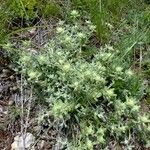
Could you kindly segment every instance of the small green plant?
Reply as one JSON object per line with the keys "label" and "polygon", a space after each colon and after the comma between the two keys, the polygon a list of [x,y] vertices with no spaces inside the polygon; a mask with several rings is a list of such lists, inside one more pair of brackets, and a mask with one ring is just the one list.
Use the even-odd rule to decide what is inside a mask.
{"label": "small green plant", "polygon": [[[63,145],[70,149],[80,149],[91,150],[95,148],[100,149],[106,148],[111,141],[115,141],[119,144],[123,143],[127,147],[132,147],[132,139],[136,138],[136,140],[144,145],[148,144],[150,140],[149,136],[150,132],[150,114],[142,113],[140,109],[140,101],[144,94],[144,90],[142,82],[134,72],[119,61],[120,57],[117,56],[119,52],[114,50],[111,46],[107,45],[99,50],[98,48],[96,53],[89,61],[89,58],[83,55],[84,51],[83,47],[86,47],[92,34],[95,30],[95,27],[89,20],[84,22],[78,22],[79,13],[75,10],[71,12],[72,24],[67,24],[63,21],[59,22],[56,28],[56,36],[51,39],[46,47],[41,51],[34,53],[25,51],[23,46],[23,50],[16,50],[18,71],[25,76],[30,84],[34,87],[35,92],[40,101],[44,101],[47,105],[46,115],[48,115],[53,118],[54,122],[57,122],[58,126],[63,133],[64,129],[68,132],[68,142]],[[72,126],[76,126],[76,128],[72,128]],[[79,133],[75,133],[77,129]]]}

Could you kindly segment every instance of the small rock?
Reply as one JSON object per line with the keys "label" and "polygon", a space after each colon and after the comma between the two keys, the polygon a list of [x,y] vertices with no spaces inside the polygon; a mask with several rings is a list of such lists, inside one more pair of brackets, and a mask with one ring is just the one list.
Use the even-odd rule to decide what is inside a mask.
{"label": "small rock", "polygon": [[8,69],[4,69],[1,71],[5,74],[8,74],[10,71]]}
{"label": "small rock", "polygon": [[13,91],[13,87],[10,87],[9,90],[12,91]]}
{"label": "small rock", "polygon": [[43,150],[48,150],[52,149],[52,146],[50,142],[44,140],[40,140],[42,141],[39,141],[37,145],[38,147],[38,149]]}
{"label": "small rock", "polygon": [[15,78],[12,74],[9,78],[12,80],[16,79]]}
{"label": "small rock", "polygon": [[6,115],[8,114],[8,111],[3,111],[3,114]]}
{"label": "small rock", "polygon": [[6,78],[7,76],[7,75],[3,73],[3,74],[0,75],[0,78]]}
{"label": "small rock", "polygon": [[18,87],[16,86],[15,85],[12,89],[13,91],[17,91]]}
{"label": "small rock", "polygon": [[24,150],[25,148],[28,149],[30,148],[30,150],[34,150],[33,146],[31,149],[31,145],[34,144],[35,140],[35,138],[31,133],[27,133],[23,135],[16,135],[18,136],[14,137],[14,141],[11,146],[11,150]]}
{"label": "small rock", "polygon": [[3,108],[1,106],[0,108],[0,113],[4,112],[3,111]]}
{"label": "small rock", "polygon": [[9,106],[12,106],[14,103],[13,99],[12,101],[11,99],[8,103]]}
{"label": "small rock", "polygon": [[29,30],[30,35],[34,35],[36,31],[36,28],[31,28],[33,29]]}

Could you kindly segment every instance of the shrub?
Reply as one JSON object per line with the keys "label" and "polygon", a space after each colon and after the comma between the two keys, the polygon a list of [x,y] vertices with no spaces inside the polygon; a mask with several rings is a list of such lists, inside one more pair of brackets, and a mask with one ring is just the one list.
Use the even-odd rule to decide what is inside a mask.
{"label": "shrub", "polygon": [[[78,22],[77,19],[79,15],[77,11],[73,11],[72,14],[73,21],[71,25],[67,24],[61,20],[56,29],[56,36],[52,38],[42,51],[38,51],[34,54],[25,50],[17,50],[19,71],[27,77],[28,82],[33,85],[38,98],[46,103],[47,105],[46,115],[53,117],[54,121],[58,123],[60,130],[67,132],[68,137],[68,141],[66,145],[68,149],[88,149],[90,150],[95,148],[100,149],[106,148],[111,141],[115,141],[118,143],[122,143],[126,148],[132,145],[132,140],[136,140],[144,144],[148,144],[149,140],[150,126],[150,119],[148,114],[142,114],[140,110],[140,101],[144,93],[142,82],[132,70],[126,67],[118,61],[118,51],[115,51],[112,47],[108,46],[98,49],[96,54],[89,60],[89,58],[83,55],[84,51],[83,47],[87,46],[89,39],[95,28],[90,21],[82,22]],[[75,129],[71,127],[75,125]],[[79,133],[75,133],[77,129]]]}

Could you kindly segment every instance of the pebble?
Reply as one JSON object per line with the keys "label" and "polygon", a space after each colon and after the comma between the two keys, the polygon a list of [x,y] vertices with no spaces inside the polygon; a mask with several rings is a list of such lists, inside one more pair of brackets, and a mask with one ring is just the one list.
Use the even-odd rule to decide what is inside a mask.
{"label": "pebble", "polygon": [[8,89],[11,91],[13,91],[13,88],[11,87]]}
{"label": "pebble", "polygon": [[4,73],[0,75],[0,78],[6,78],[8,76]]}
{"label": "pebble", "polygon": [[14,137],[14,141],[11,145],[11,150],[17,150],[30,149],[31,150],[32,149],[33,150],[35,148],[30,146],[33,145],[35,141],[35,137],[30,133],[28,133],[21,135],[18,133],[18,135]]}
{"label": "pebble", "polygon": [[16,86],[15,85],[12,89],[13,91],[17,91],[18,87]]}
{"label": "pebble", "polygon": [[9,106],[12,106],[14,103],[13,99],[12,101],[11,99],[8,103]]}
{"label": "pebble", "polygon": [[8,74],[10,71],[8,69],[4,69],[1,71],[5,74]]}
{"label": "pebble", "polygon": [[15,78],[12,74],[9,78],[12,80],[16,79]]}

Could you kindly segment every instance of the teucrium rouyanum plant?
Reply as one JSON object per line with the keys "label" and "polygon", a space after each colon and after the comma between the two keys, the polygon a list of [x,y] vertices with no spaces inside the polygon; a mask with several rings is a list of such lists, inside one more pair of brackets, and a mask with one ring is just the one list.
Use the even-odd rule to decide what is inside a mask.
{"label": "teucrium rouyanum plant", "polygon": [[[122,142],[126,147],[126,140],[130,143],[132,137],[136,137],[137,140],[146,144],[149,142],[150,124],[150,119],[148,114],[142,114],[140,110],[140,101],[144,93],[142,83],[134,72],[130,68],[125,68],[123,64],[118,64],[117,51],[111,49],[107,46],[101,49],[97,49],[97,54],[94,54],[90,60],[83,56],[83,49],[88,43],[92,33],[94,32],[95,28],[90,21],[78,22],[76,16],[75,16],[72,24],[67,24],[61,20],[56,28],[56,36],[50,40],[47,46],[42,51],[37,54],[33,54],[21,51],[19,57],[20,57],[18,62],[22,68],[21,71],[27,77],[28,81],[34,85],[34,88],[38,95],[40,100],[45,102],[48,104],[46,112],[50,116],[54,118],[54,121],[60,122],[61,128],[67,128],[68,132],[75,136],[72,140],[68,139],[68,149],[87,149],[91,150],[94,148],[101,149],[107,146],[110,141]],[[74,130],[68,129],[73,125],[71,124],[77,125],[80,132],[76,135]],[[71,14],[76,14],[75,12]]]}

